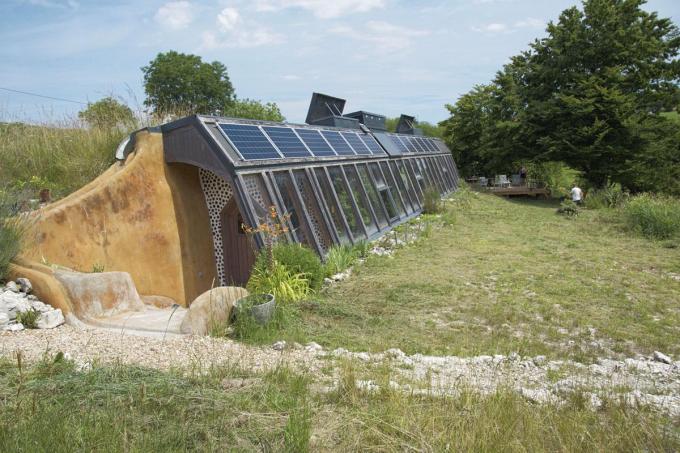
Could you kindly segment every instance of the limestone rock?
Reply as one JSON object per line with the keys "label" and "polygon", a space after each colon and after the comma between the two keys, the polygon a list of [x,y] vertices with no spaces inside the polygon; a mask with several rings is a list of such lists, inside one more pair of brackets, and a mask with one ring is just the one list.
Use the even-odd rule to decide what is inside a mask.
{"label": "limestone rock", "polygon": [[64,324],[65,320],[63,315],[61,309],[55,309],[57,310],[52,310],[42,313],[38,319],[36,325],[37,329],[52,329]]}
{"label": "limestone rock", "polygon": [[7,313],[3,312],[0,311],[0,327],[2,327],[8,324],[9,324],[9,316]]}
{"label": "limestone rock", "polygon": [[7,325],[2,328],[3,330],[8,331],[14,332],[24,330],[24,328],[23,324],[19,323],[13,323]]}
{"label": "limestone rock", "polygon": [[16,278],[16,283],[19,287],[21,292],[28,294],[32,292],[32,285],[29,279],[25,278]]}
{"label": "limestone rock", "polygon": [[323,347],[317,343],[313,342],[309,342],[305,347],[305,350],[309,352],[315,352],[323,350]]}
{"label": "limestone rock", "polygon": [[6,290],[10,291],[14,293],[18,293],[20,292],[20,288],[19,287],[15,282],[11,281],[8,281],[6,285]]}
{"label": "limestone rock", "polygon": [[284,341],[276,341],[272,346],[273,349],[278,351],[282,351],[286,346],[286,342]]}
{"label": "limestone rock", "polygon": [[54,275],[64,287],[73,303],[76,314],[83,318],[109,316],[116,314],[122,311],[141,311],[145,309],[144,305],[137,291],[131,276],[126,272],[78,273],[80,272],[57,271]]}
{"label": "limestone rock", "polygon": [[672,361],[670,357],[658,351],[654,351],[653,356],[653,357],[655,361],[667,364],[672,364]]}
{"label": "limestone rock", "polygon": [[239,299],[248,295],[248,291],[243,288],[237,287],[217,287],[203,293],[192,302],[180,326],[180,331],[186,334],[203,335],[207,335],[213,325],[225,324],[229,322],[231,315],[234,302]]}

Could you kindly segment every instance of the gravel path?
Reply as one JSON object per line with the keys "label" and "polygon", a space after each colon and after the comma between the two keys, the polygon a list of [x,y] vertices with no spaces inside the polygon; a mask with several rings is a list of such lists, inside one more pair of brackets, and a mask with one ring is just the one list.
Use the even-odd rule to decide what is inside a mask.
{"label": "gravel path", "polygon": [[455,395],[464,388],[489,394],[499,388],[512,388],[534,402],[560,402],[576,391],[581,392],[596,409],[607,398],[621,399],[632,405],[640,403],[654,407],[673,416],[680,416],[680,361],[673,362],[666,356],[632,358],[621,360],[602,359],[595,364],[587,365],[570,361],[547,361],[544,357],[523,358],[516,354],[508,356],[448,357],[416,355],[408,356],[396,348],[381,353],[351,352],[341,349],[326,352],[318,345],[286,345],[282,342],[266,347],[247,346],[227,339],[196,337],[151,338],[98,329],[82,330],[66,325],[55,329],[0,333],[0,355],[12,357],[19,350],[28,361],[38,360],[46,354],[52,355],[61,351],[85,368],[93,361],[100,364],[133,364],[162,369],[182,369],[203,370],[212,365],[228,365],[259,372],[285,365],[299,371],[309,372],[318,377],[317,388],[331,389],[338,378],[338,368],[331,374],[321,373],[339,358],[351,358],[358,366],[358,376],[367,378],[356,381],[359,387],[369,392],[379,390],[378,380],[370,380],[379,364],[390,361],[392,372],[390,387],[403,392],[439,395]]}

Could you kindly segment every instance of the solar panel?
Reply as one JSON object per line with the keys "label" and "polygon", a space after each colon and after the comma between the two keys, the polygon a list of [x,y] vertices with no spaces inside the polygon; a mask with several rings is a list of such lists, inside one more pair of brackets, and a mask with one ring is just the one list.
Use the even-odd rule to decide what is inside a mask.
{"label": "solar panel", "polygon": [[418,144],[420,145],[424,152],[430,152],[430,150],[427,145],[424,139],[420,137],[416,137],[415,139]]}
{"label": "solar panel", "polygon": [[370,155],[371,151],[368,148],[356,133],[350,132],[342,132],[341,134],[347,141],[357,154],[362,155]]}
{"label": "solar panel", "polygon": [[379,154],[383,154],[385,153],[382,147],[381,147],[373,136],[366,134],[364,135],[360,135],[360,137],[369,149],[374,155]]}
{"label": "solar panel", "polygon": [[399,150],[403,153],[405,153],[409,152],[409,150],[403,141],[396,135],[391,135],[390,137]]}
{"label": "solar panel", "polygon": [[419,149],[416,148],[414,143],[408,138],[410,137],[403,136],[398,137],[402,140],[408,149],[408,151],[414,153],[419,152]]}
{"label": "solar panel", "polygon": [[342,137],[339,132],[333,131],[321,131],[322,134],[334,149],[338,155],[356,155],[352,149]]}
{"label": "solar panel", "polygon": [[337,155],[334,151],[323,138],[318,130],[310,129],[294,129],[314,155],[318,157],[331,156]]}
{"label": "solar panel", "polygon": [[417,141],[416,137],[409,137],[408,139],[413,145],[416,148],[416,152],[426,152],[426,151]]}
{"label": "solar panel", "polygon": [[311,155],[305,146],[291,128],[283,127],[279,127],[263,126],[262,128],[278,148],[285,157],[310,157]]}
{"label": "solar panel", "polygon": [[274,147],[261,130],[257,126],[240,124],[232,124],[220,123],[219,127],[229,139],[244,160],[271,159],[279,159],[281,157]]}
{"label": "solar panel", "polygon": [[424,138],[423,140],[431,152],[439,152],[439,151],[437,147],[434,143],[434,140],[429,138]]}

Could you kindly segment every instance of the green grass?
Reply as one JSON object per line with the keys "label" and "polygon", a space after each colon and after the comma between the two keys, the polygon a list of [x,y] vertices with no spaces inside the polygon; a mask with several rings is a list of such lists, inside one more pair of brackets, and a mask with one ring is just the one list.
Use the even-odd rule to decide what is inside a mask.
{"label": "green grass", "polygon": [[675,237],[680,236],[680,200],[676,198],[646,194],[640,194],[630,199],[622,208],[625,220],[632,230],[636,231],[649,238],[654,239],[669,239]]}
{"label": "green grass", "polygon": [[471,355],[519,353],[591,361],[594,357],[628,355],[659,350],[679,355],[678,330],[680,323],[680,283],[670,277],[680,272],[680,250],[633,235],[607,212],[585,210],[576,218],[571,219],[555,214],[557,203],[552,201],[509,201],[489,195],[478,195],[465,202],[453,201],[456,219],[446,227],[433,228],[428,238],[420,240],[417,245],[399,249],[394,258],[370,257],[364,265],[356,267],[352,277],[321,294],[320,302],[302,310],[303,322],[286,340],[315,341],[329,348],[342,347],[350,349],[379,351],[396,346],[408,353]]}
{"label": "green grass", "polygon": [[345,366],[340,377],[342,384],[329,392],[318,391],[309,374],[299,374],[285,368],[258,374],[227,366],[212,369],[206,374],[198,375],[119,366],[105,367],[94,366],[91,371],[78,371],[72,363],[62,359],[46,360],[32,366],[0,360],[0,451],[24,452],[121,451],[141,452],[154,451],[499,451],[677,451],[680,446],[677,423],[641,407],[625,407],[611,400],[596,412],[584,406],[582,398],[575,397],[560,406],[531,404],[510,391],[504,390],[485,396],[463,390],[457,397],[415,396],[385,389],[373,394],[361,393],[355,386],[351,366]]}

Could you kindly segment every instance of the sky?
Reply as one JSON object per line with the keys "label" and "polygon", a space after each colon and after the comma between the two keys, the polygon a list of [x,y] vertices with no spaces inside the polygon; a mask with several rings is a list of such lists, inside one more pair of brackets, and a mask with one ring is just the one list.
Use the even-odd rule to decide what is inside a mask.
{"label": "sky", "polygon": [[[0,89],[0,120],[43,122],[72,117],[88,103],[109,95],[118,96],[137,110],[143,109],[144,93],[141,67],[149,63],[158,53],[172,50],[200,55],[204,61],[218,60],[225,64],[238,97],[276,102],[289,122],[304,122],[312,91],[348,99],[345,111],[366,110],[394,117],[404,113],[416,116],[419,121],[439,122],[448,116],[445,106],[477,85],[489,82],[510,57],[526,49],[532,40],[542,37],[547,23],[558,18],[562,10],[580,3],[574,0],[176,0],[0,0]],[[645,7],[680,24],[680,0],[649,0]],[[4,89],[28,92],[61,99],[46,99],[13,92]]]}

